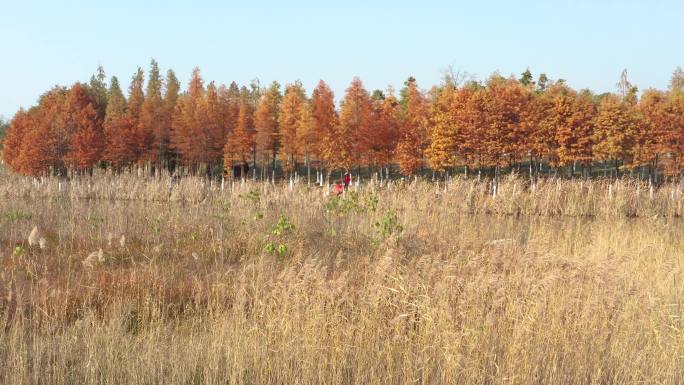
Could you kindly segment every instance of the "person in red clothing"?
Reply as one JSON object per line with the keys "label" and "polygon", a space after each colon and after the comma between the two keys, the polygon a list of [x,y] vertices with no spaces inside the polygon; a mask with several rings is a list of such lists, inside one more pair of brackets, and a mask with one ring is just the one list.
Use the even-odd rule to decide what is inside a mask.
{"label": "person in red clothing", "polygon": [[334,196],[338,196],[342,194],[344,190],[344,188],[341,182],[339,181],[337,181],[333,187],[332,189],[332,193]]}
{"label": "person in red clothing", "polygon": [[346,190],[349,188],[351,181],[351,175],[348,169],[345,172],[344,177],[343,175],[344,190]]}

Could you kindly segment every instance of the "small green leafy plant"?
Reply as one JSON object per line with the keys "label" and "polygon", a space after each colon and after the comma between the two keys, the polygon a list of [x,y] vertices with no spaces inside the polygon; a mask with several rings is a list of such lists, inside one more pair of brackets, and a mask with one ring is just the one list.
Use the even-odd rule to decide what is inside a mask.
{"label": "small green leafy plant", "polygon": [[289,232],[295,229],[295,226],[282,214],[280,214],[278,221],[272,228],[271,233],[277,236],[283,235],[284,233]]}
{"label": "small green leafy plant", "polygon": [[19,256],[23,254],[24,254],[25,250],[23,246],[21,245],[16,245],[13,251],[13,255],[15,256]]}
{"label": "small green leafy plant", "polygon": [[269,252],[270,253],[274,253],[281,257],[285,256],[288,250],[288,248],[286,244],[276,244],[272,242],[270,242],[265,246],[265,251]]}
{"label": "small green leafy plant", "polygon": [[[278,221],[271,229],[270,234],[266,237],[274,237],[278,239],[282,238],[285,234],[292,232],[295,228],[295,225],[289,221],[285,215],[281,213],[279,216]],[[265,247],[265,251],[271,253],[276,254],[281,258],[285,256],[288,252],[288,248],[287,244],[279,240],[278,242],[272,241],[268,242]]]}
{"label": "small green leafy plant", "polygon": [[372,225],[375,230],[378,237],[378,241],[394,236],[398,238],[403,230],[403,226],[400,224],[395,210],[389,209],[383,216],[380,220],[376,222]]}

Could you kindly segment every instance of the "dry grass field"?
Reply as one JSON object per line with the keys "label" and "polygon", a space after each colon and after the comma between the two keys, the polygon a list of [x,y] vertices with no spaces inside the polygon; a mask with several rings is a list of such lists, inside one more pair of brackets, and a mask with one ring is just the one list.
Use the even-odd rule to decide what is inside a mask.
{"label": "dry grass field", "polygon": [[412,384],[680,384],[684,376],[684,227],[682,220],[684,195],[677,184],[654,189],[634,181],[541,181],[534,186],[514,177],[502,181],[494,197],[485,181],[455,179],[446,186],[425,182],[383,185],[366,184],[338,199],[325,195],[322,188],[307,185],[225,184],[190,178],[171,184],[166,180],[102,176],[70,182],[41,181],[4,175],[0,183],[0,384]]}

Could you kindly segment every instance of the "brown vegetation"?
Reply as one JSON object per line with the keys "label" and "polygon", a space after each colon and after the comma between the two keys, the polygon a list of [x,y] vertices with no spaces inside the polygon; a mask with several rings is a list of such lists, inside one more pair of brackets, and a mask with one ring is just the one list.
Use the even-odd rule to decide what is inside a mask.
{"label": "brown vegetation", "polygon": [[601,182],[546,180],[532,186],[520,178],[504,179],[493,197],[486,182],[455,179],[449,184],[413,183],[367,184],[336,199],[311,186],[243,183],[222,185],[191,177],[171,184],[153,178],[101,176],[69,182],[4,176],[0,190],[0,384],[140,383],[377,384],[421,384],[678,383],[683,375],[684,336],[681,271],[684,228],[681,222],[683,194],[676,184],[654,189],[633,181]]}

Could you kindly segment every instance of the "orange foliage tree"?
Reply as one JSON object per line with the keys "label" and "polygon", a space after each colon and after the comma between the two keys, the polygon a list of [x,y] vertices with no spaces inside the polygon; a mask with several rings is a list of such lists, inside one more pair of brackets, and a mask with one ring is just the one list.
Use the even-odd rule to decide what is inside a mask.
{"label": "orange foliage tree", "polygon": [[255,113],[255,141],[257,157],[261,159],[262,177],[265,177],[265,171],[270,163],[272,171],[275,171],[278,148],[278,136],[279,132],[278,128],[278,114],[281,97],[280,86],[277,82],[273,82],[269,88],[264,92],[259,101],[257,109]]}
{"label": "orange foliage tree", "polygon": [[413,175],[421,168],[423,163],[424,151],[428,143],[428,139],[426,127],[428,107],[425,97],[419,89],[414,78],[410,77],[405,84],[406,88],[402,93],[402,101],[403,109],[401,116],[398,143],[395,152],[395,158],[403,175]]}
{"label": "orange foliage tree", "polygon": [[103,130],[104,132],[105,147],[103,153],[103,159],[111,164],[115,170],[121,170],[122,167],[130,164],[135,161],[135,129],[134,125],[126,111],[126,99],[120,88],[117,77],[112,77],[108,94],[108,101]]}
{"label": "orange foliage tree", "polygon": [[127,116],[133,127],[133,133],[129,140],[134,147],[134,161],[137,162],[141,159],[142,155],[141,150],[144,146],[140,144],[144,142],[144,131],[141,130],[140,123],[141,116],[144,99],[144,94],[143,90],[144,82],[144,72],[139,66],[129,86],[129,94],[127,106]]}
{"label": "orange foliage tree", "polygon": [[335,128],[337,125],[338,118],[334,102],[334,93],[326,83],[321,80],[313,91],[311,100],[313,120],[313,129],[317,138],[314,148],[314,154],[319,162],[319,168],[328,168],[331,160],[335,160],[334,159],[337,142],[335,135]]}
{"label": "orange foliage tree", "polygon": [[442,173],[464,165],[466,174],[471,167],[493,167],[495,176],[506,165],[513,171],[528,161],[531,179],[547,165],[575,173],[577,165],[589,171],[599,162],[608,163],[618,171],[640,169],[643,174],[676,176],[684,173],[684,70],[674,71],[669,91],[646,90],[640,98],[623,70],[618,94],[595,96],[588,91],[576,92],[561,80],[554,82],[542,73],[536,83],[528,69],[519,80],[493,75],[484,83],[472,81],[462,84],[458,76],[450,75],[444,83],[423,94],[412,77],[407,80],[398,101],[389,90],[388,97],[376,89],[371,96],[356,77],[346,90],[338,115],[332,90],[321,79],[308,100],[300,83],[290,84],[282,97],[277,83],[263,90],[257,80],[242,89],[233,81],[228,87],[211,82],[205,87],[198,68],[194,70],[186,92],[181,93],[179,82],[171,69],[162,80],[157,62],[152,59],[146,87],[143,70],[138,67],[125,98],[116,77],[112,77],[108,89],[101,66],[87,84],[76,83],[69,88],[56,87],[43,94],[36,106],[17,112],[7,129],[2,157],[11,170],[30,175],[89,174],[96,165],[118,171],[137,165],[155,170],[181,163],[192,173],[214,174],[219,166],[231,167],[259,159],[263,174],[271,163],[274,172],[278,156],[284,172],[295,172],[299,162],[304,162],[309,176],[311,165],[331,171],[339,168],[364,167],[388,170],[393,161],[406,176],[422,170],[425,159],[432,170]]}
{"label": "orange foliage tree", "polygon": [[444,172],[457,164],[460,150],[459,145],[459,134],[458,129],[463,126],[458,121],[458,113],[465,110],[465,106],[457,104],[463,100],[456,97],[459,93],[452,84],[447,84],[443,87],[437,88],[432,91],[434,99],[429,108],[429,117],[428,124],[430,128],[428,133],[430,143],[425,152],[430,167],[434,170],[440,172]]}
{"label": "orange foliage tree", "polygon": [[312,106],[309,101],[304,101],[301,106],[298,115],[298,122],[296,134],[297,148],[297,154],[303,158],[307,169],[307,182],[310,183],[311,175],[311,155],[315,152],[317,141],[316,133],[314,130],[314,122]]}
{"label": "orange foliage tree", "polygon": [[367,161],[372,127],[372,106],[370,97],[359,78],[354,78],[346,91],[341,107],[338,124],[333,129],[333,137],[336,144],[334,151],[327,160],[329,167],[329,172],[337,168],[347,169]]}
{"label": "orange foliage tree", "polygon": [[396,97],[390,93],[388,96],[374,99],[372,106],[372,110],[370,130],[364,136],[365,142],[364,145],[366,153],[367,165],[378,167],[381,173],[383,168],[391,164],[393,158],[399,135],[399,103]]}
{"label": "orange foliage tree", "polygon": [[633,151],[634,145],[638,138],[640,128],[639,123],[634,106],[626,100],[622,100],[614,95],[606,95],[601,101],[598,112],[594,120],[594,143],[593,150],[596,160],[607,161],[614,162],[616,171],[623,167],[631,167],[633,159]]}
{"label": "orange foliage tree", "polygon": [[573,165],[573,170],[578,161],[582,166],[589,166],[592,158],[593,134],[594,129],[593,122],[596,110],[592,95],[586,92],[578,94],[564,87],[560,89],[555,95],[551,112],[553,125],[555,126],[554,138],[557,145],[556,150],[556,156],[558,160],[558,165],[563,166]]}
{"label": "orange foliage tree", "polygon": [[164,105],[162,97],[162,82],[158,63],[152,58],[148,75],[147,87],[140,112],[139,121],[136,136],[137,141],[136,145],[140,163],[155,163],[159,166],[164,155],[160,153],[158,142],[164,140],[163,135],[165,121],[164,110]]}
{"label": "orange foliage tree", "polygon": [[10,122],[10,126],[3,141],[2,157],[4,162],[12,169],[19,171],[23,170],[22,166],[19,161],[19,157],[22,150],[22,146],[24,142],[24,137],[35,127],[35,123],[31,114],[22,108],[18,111]]}
{"label": "orange foliage tree", "polygon": [[66,120],[67,130],[70,134],[70,139],[69,148],[65,156],[66,163],[74,169],[80,171],[88,171],[92,172],[92,168],[101,158],[101,153],[105,144],[102,129],[102,123],[86,89],[83,85],[77,83],[71,88],[67,102]]}
{"label": "orange foliage tree", "polygon": [[235,164],[240,164],[244,172],[244,167],[247,163],[249,158],[253,153],[255,147],[254,136],[254,108],[251,103],[250,98],[250,94],[246,87],[242,87],[240,94],[240,105],[237,125],[234,131],[229,134],[224,149],[224,168],[231,169]]}
{"label": "orange foliage tree", "polygon": [[24,134],[17,162],[20,172],[30,175],[47,175],[51,173],[58,175],[65,175],[67,171],[64,159],[68,151],[71,137],[66,120],[67,114],[66,110],[69,93],[66,88],[56,87],[41,96],[38,106],[29,111],[32,117],[33,126]]}
{"label": "orange foliage tree", "polygon": [[296,170],[298,149],[297,140],[297,129],[299,125],[300,110],[305,101],[305,97],[304,90],[301,83],[297,82],[287,86],[286,90],[279,107],[278,124],[279,122],[279,140],[280,148],[279,153],[282,168],[284,172],[292,173]]}
{"label": "orange foliage tree", "polygon": [[210,130],[212,126],[207,124],[208,119],[212,119],[207,112],[206,93],[199,69],[195,68],[188,86],[188,91],[177,102],[174,114],[171,136],[171,146],[178,154],[182,163],[189,168],[191,174],[200,171],[201,166],[208,170],[212,162],[212,150],[214,146]]}

